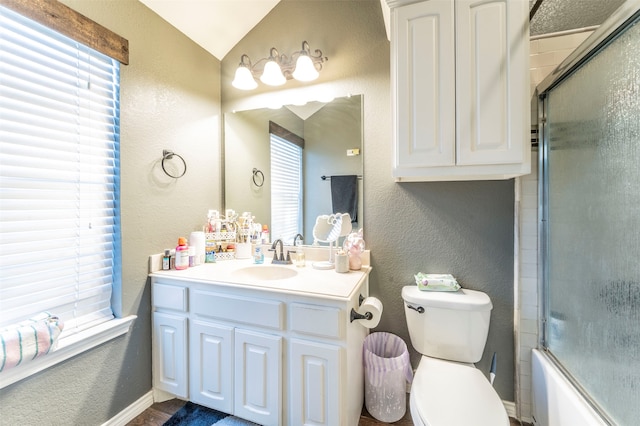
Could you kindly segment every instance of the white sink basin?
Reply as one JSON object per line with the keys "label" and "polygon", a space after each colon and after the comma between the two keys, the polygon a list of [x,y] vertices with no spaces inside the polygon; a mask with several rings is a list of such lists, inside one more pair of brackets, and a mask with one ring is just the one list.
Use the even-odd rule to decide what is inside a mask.
{"label": "white sink basin", "polygon": [[233,276],[240,279],[253,280],[279,280],[291,278],[299,274],[296,270],[282,266],[270,265],[257,265],[255,266],[251,266],[238,269],[232,273]]}

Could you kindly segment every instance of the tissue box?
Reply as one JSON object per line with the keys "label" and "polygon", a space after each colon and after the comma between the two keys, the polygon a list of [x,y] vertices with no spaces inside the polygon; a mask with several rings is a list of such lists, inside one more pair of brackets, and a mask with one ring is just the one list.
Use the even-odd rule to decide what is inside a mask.
{"label": "tissue box", "polygon": [[417,285],[420,290],[429,291],[456,291],[460,289],[460,286],[452,275],[448,274],[427,274],[420,272],[414,276]]}

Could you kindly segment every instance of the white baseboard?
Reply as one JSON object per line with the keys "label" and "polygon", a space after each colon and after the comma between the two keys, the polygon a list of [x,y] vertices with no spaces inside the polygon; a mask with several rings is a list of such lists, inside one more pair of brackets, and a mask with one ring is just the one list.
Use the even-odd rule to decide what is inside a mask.
{"label": "white baseboard", "polygon": [[524,417],[520,419],[519,420],[523,423],[527,423],[532,425],[536,424],[535,423],[532,417]]}
{"label": "white baseboard", "polygon": [[[150,391],[144,395],[132,404],[102,425],[100,426],[125,426],[130,421],[150,407],[154,402],[154,391]],[[510,401],[502,401],[509,417],[516,418],[516,414],[515,403]]]}
{"label": "white baseboard", "polygon": [[152,391],[153,397],[153,401],[156,403],[163,402],[171,399],[178,398],[176,395],[155,388],[154,387]]}
{"label": "white baseboard", "polygon": [[516,418],[516,409],[515,402],[510,401],[506,401],[502,400],[503,404],[506,410],[509,417]]}
{"label": "white baseboard", "polygon": [[153,395],[153,391],[149,391],[144,395],[101,426],[125,426],[130,421],[150,407],[154,402]]}

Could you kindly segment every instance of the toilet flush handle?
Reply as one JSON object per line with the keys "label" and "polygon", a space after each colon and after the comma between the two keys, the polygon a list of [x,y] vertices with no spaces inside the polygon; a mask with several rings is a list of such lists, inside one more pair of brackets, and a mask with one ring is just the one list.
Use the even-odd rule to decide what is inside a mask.
{"label": "toilet flush handle", "polygon": [[415,307],[411,305],[407,304],[407,307],[416,311],[420,314],[422,314],[426,311],[425,310],[422,306]]}

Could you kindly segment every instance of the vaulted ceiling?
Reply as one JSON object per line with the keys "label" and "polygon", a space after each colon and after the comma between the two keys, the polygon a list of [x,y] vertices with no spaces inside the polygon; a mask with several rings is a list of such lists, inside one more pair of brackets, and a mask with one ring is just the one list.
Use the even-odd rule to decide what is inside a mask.
{"label": "vaulted ceiling", "polygon": [[[280,0],[139,0],[160,16],[221,61],[227,53],[278,4]],[[622,4],[625,0],[529,0],[529,9],[535,12],[531,21],[530,34],[534,36],[599,25]],[[386,0],[380,0],[381,7],[386,8]]]}

